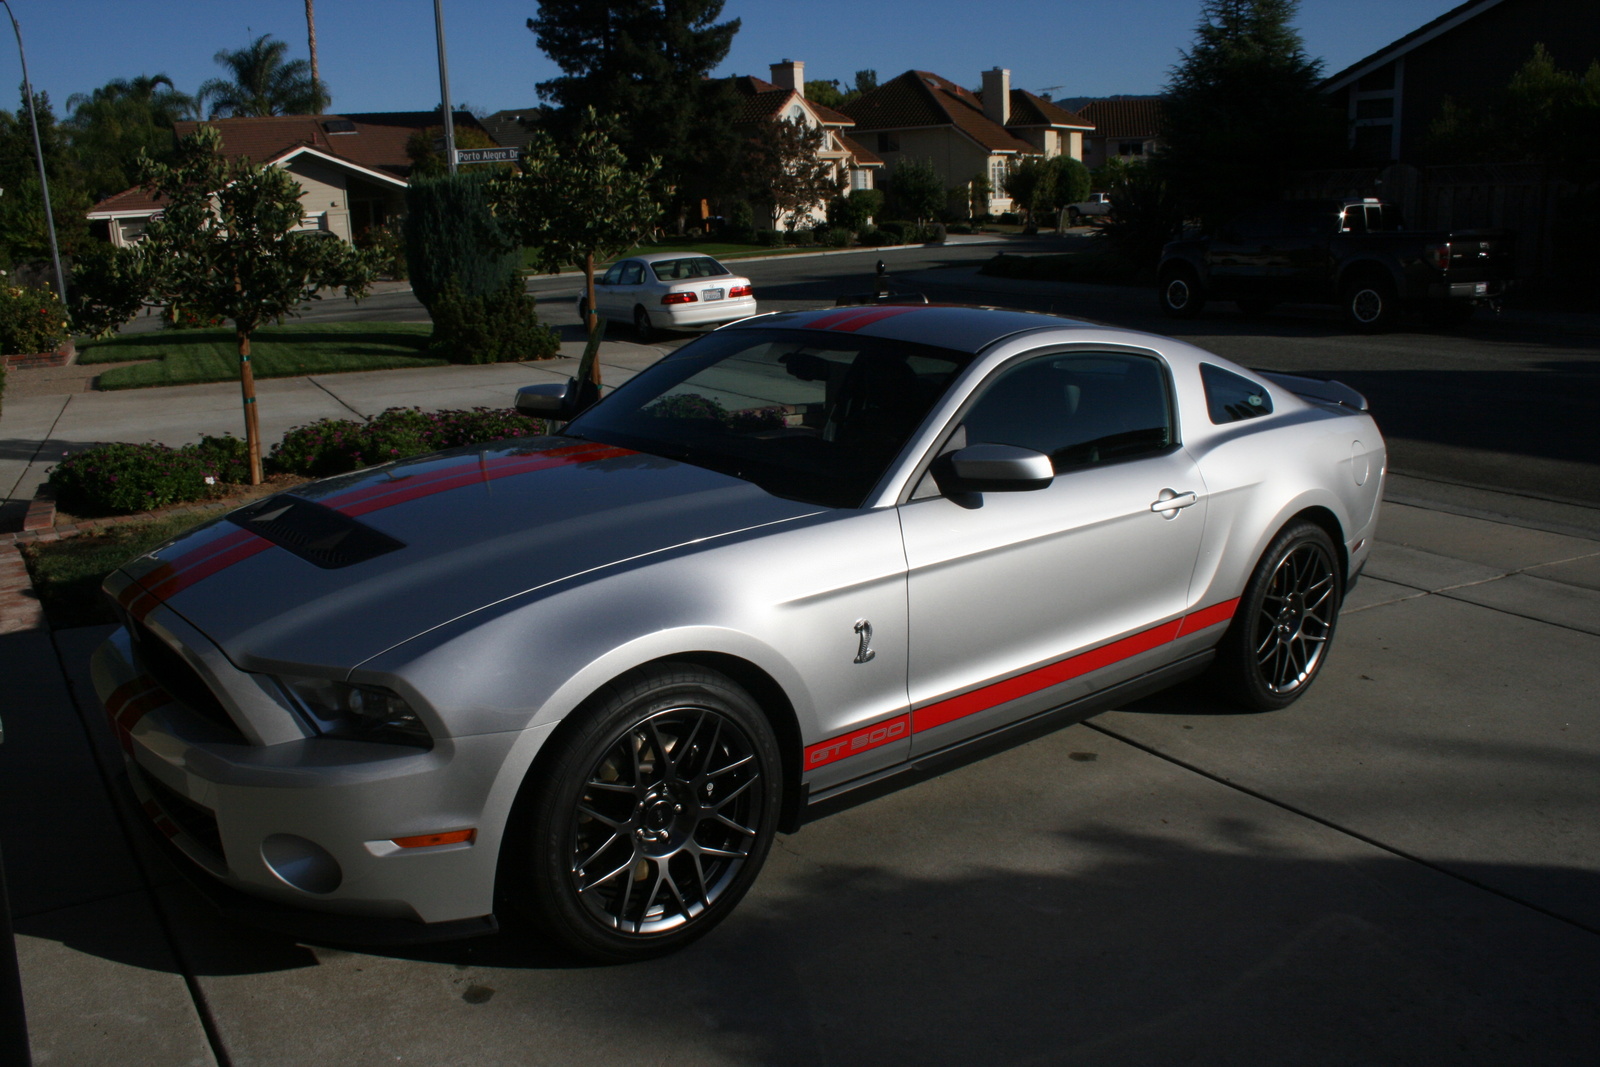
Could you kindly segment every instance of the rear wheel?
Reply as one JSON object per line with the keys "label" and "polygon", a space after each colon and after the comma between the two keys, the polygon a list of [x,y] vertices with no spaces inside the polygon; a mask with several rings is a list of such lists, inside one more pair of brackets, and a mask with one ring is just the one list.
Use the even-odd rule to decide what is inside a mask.
{"label": "rear wheel", "polygon": [[581,324],[587,329],[589,317],[589,305],[586,297],[579,297],[577,304],[577,309]]}
{"label": "rear wheel", "polygon": [[1068,220],[1070,226],[1075,227],[1080,225],[1082,216],[1080,211],[1074,207],[1068,207]]}
{"label": "rear wheel", "polygon": [[1251,578],[1213,664],[1212,678],[1232,700],[1255,711],[1275,710],[1293,702],[1310,686],[1320,671],[1333,636],[1342,594],[1342,581],[1334,544],[1326,532],[1314,523],[1301,521],[1290,524],[1272,540]]}
{"label": "rear wheel", "polygon": [[1175,318],[1188,318],[1196,316],[1206,303],[1205,291],[1194,269],[1185,264],[1179,264],[1163,271],[1160,282],[1159,297],[1161,308],[1166,315]]}
{"label": "rear wheel", "polygon": [[780,755],[769,723],[750,695],[725,676],[690,664],[667,664],[628,675],[607,687],[551,744],[555,746],[528,783],[502,857],[513,886],[522,886],[535,914],[528,916],[546,933],[587,958],[618,963],[672,952],[704,934],[729,914],[758,875],[774,836],[781,795]]}
{"label": "rear wheel", "polygon": [[1343,290],[1342,301],[1345,313],[1358,330],[1365,332],[1376,332],[1392,327],[1398,313],[1398,296],[1393,285],[1388,279],[1377,276],[1370,276],[1357,279],[1346,284]]}
{"label": "rear wheel", "polygon": [[643,306],[636,306],[634,313],[634,326],[636,335],[641,342],[648,342],[655,337],[655,328],[648,312]]}

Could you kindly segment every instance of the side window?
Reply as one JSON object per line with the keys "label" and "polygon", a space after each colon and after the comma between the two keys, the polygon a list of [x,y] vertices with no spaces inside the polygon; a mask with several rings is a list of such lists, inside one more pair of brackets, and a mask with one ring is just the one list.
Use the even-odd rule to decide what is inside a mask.
{"label": "side window", "polygon": [[1004,370],[988,384],[963,421],[967,444],[1003,443],[1032,449],[1049,455],[1057,472],[1162,453],[1176,442],[1166,370],[1156,358],[1130,354],[1090,353],[1045,356],[1031,359]]}
{"label": "side window", "polygon": [[1265,387],[1248,379],[1213,365],[1202,363],[1200,368],[1209,417],[1214,424],[1221,425],[1270,414],[1273,409],[1271,398]]}
{"label": "side window", "polygon": [[619,284],[622,270],[622,264],[614,264],[605,273],[602,277],[598,280],[600,284],[611,285]]}
{"label": "side window", "polygon": [[621,265],[622,267],[619,284],[626,285],[637,285],[642,282],[643,264],[636,261],[629,261]]}

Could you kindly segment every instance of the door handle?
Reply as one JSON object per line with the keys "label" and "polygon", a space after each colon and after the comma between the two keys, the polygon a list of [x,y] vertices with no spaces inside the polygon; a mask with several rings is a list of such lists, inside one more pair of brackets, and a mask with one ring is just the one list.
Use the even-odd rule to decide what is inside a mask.
{"label": "door handle", "polygon": [[1160,514],[1169,519],[1175,516],[1178,510],[1192,505],[1197,502],[1196,492],[1188,491],[1180,493],[1170,489],[1163,489],[1160,493],[1158,499],[1150,505],[1150,510]]}

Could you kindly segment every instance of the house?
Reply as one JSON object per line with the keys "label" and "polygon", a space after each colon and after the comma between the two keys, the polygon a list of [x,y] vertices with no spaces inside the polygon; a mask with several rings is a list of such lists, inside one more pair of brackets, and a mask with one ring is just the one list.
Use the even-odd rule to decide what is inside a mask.
{"label": "house", "polygon": [[1112,158],[1131,162],[1144,161],[1159,148],[1162,117],[1162,98],[1158,96],[1122,96],[1088,101],[1072,109],[1085,121],[1092,124],[1095,129],[1084,134],[1082,161],[1091,169],[1099,168]]}
{"label": "house", "polygon": [[544,118],[548,109],[542,106],[533,106],[526,108],[501,110],[481,120],[481,126],[498,145],[505,147],[526,148],[536,127]]}
{"label": "house", "polygon": [[982,73],[982,90],[973,92],[929,71],[908,70],[844,106],[845,113],[855,121],[854,138],[883,157],[891,183],[894,165],[905,159],[929,160],[950,189],[966,187],[979,175],[990,182],[989,212],[1010,210],[1010,200],[1003,195],[1005,173],[1024,156],[1083,158],[1083,136],[1094,129],[1085,119],[1037,95],[1010,87],[1010,71],[997,67]]}
{"label": "house", "polygon": [[1531,56],[1535,43],[1542,43],[1559,67],[1583,73],[1600,53],[1600,16],[1592,3],[1581,0],[1469,0],[1326,79],[1321,91],[1342,104],[1349,124],[1349,144],[1361,163],[1380,165],[1394,161],[1418,163],[1432,122],[1440,115],[1446,97],[1470,108],[1502,89]]}
{"label": "house", "polygon": [[[856,125],[852,117],[805,98],[804,62],[787,60],[770,65],[771,82],[750,75],[734,78],[734,88],[741,104],[734,125],[749,128],[766,122],[795,121],[824,133],[817,155],[831,170],[841,193],[875,187],[874,174],[885,165],[880,157],[853,139],[848,131]],[[782,226],[789,222],[768,204],[766,212],[773,227]],[[825,221],[825,208],[817,207],[801,224]]]}
{"label": "house", "polygon": [[[285,167],[303,187],[304,228],[331,232],[348,241],[369,227],[379,226],[404,214],[404,193],[412,164],[406,145],[417,133],[440,124],[438,111],[216,119],[205,122],[179,122],[174,132],[181,139],[205,124],[218,130],[224,155]],[[101,201],[87,214],[92,226],[114,245],[129,246],[142,235],[148,219],[160,210],[160,203],[151,191],[137,186]],[[467,112],[456,112],[455,125],[478,127],[476,119]]]}

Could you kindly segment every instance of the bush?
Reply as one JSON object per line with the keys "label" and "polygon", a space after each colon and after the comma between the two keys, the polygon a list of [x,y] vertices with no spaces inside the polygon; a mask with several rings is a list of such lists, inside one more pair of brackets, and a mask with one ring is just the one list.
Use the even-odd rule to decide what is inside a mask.
{"label": "bush", "polygon": [[423,412],[414,408],[393,408],[365,422],[326,419],[288,431],[267,459],[271,470],[314,477],[336,474],[452,447],[516,437],[537,436],[545,431],[544,424],[506,409],[476,409]]}
{"label": "bush", "polygon": [[755,231],[754,211],[748,201],[740,200],[734,203],[728,219],[728,226],[729,236],[737,240],[746,241],[750,240]]}
{"label": "bush", "polygon": [[947,232],[946,226],[942,223],[936,223],[931,226],[926,228],[921,236],[924,241],[935,243],[942,243],[946,240]]}
{"label": "bush", "polygon": [[969,235],[975,232],[974,227],[966,223],[950,223],[945,227],[947,234]]}
{"label": "bush", "polygon": [[881,214],[884,203],[884,194],[876,189],[859,189],[851,191],[847,196],[834,198],[828,205],[828,223],[859,233],[867,229],[872,219]]}
{"label": "bush", "polygon": [[247,441],[228,435],[220,437],[204,436],[198,444],[184,447],[193,451],[208,475],[220,484],[247,484],[250,479]]}
{"label": "bush", "polygon": [[539,323],[534,301],[527,296],[521,277],[511,277],[496,291],[480,296],[465,295],[452,281],[446,285],[435,301],[432,313],[434,328],[429,344],[429,354],[459,363],[479,364],[553,358],[559,350],[559,339],[553,331]]}
{"label": "bush", "polygon": [[70,334],[61,302],[54,292],[44,289],[0,285],[0,354],[29,354],[55,351],[67,340]]}
{"label": "bush", "polygon": [[878,224],[875,233],[883,235],[886,239],[881,243],[892,244],[904,243],[906,234],[909,229],[915,229],[914,224],[898,221],[886,221]]}
{"label": "bush", "polygon": [[812,229],[798,229],[787,235],[787,239],[796,247],[813,247],[817,244],[816,232]]}
{"label": "bush", "polygon": [[378,272],[396,280],[406,280],[409,275],[405,237],[399,225],[383,225],[366,228],[356,235],[355,242],[356,247],[370,252]]}
{"label": "bush", "polygon": [[1007,211],[1000,214],[996,220],[999,224],[1006,225],[1016,225],[1020,224],[1020,216],[1015,211]]}
{"label": "bush", "polygon": [[876,228],[860,235],[859,243],[866,247],[879,247],[899,243],[897,239],[880,228]]}
{"label": "bush", "polygon": [[756,230],[755,237],[755,243],[768,247],[785,247],[785,235],[782,231],[773,229]]}
{"label": "bush", "polygon": [[217,493],[215,486],[206,481],[210,474],[197,445],[176,449],[153,443],[136,445],[116,443],[93,447],[63,460],[51,472],[48,483],[62,509],[78,514],[131,513],[199,500]]}
{"label": "bush", "polygon": [[851,245],[852,237],[850,229],[840,226],[831,226],[824,229],[819,236],[820,243],[827,247],[834,248],[847,248]]}
{"label": "bush", "polygon": [[494,176],[488,173],[413,178],[406,192],[407,214],[404,231],[407,266],[415,296],[429,311],[450,283],[468,296],[484,297],[502,288],[508,278],[517,276],[521,257],[512,239],[489,209],[489,185]]}
{"label": "bush", "polygon": [[6,373],[6,369],[4,365],[0,363],[0,412],[3,412],[3,401],[5,389]]}

